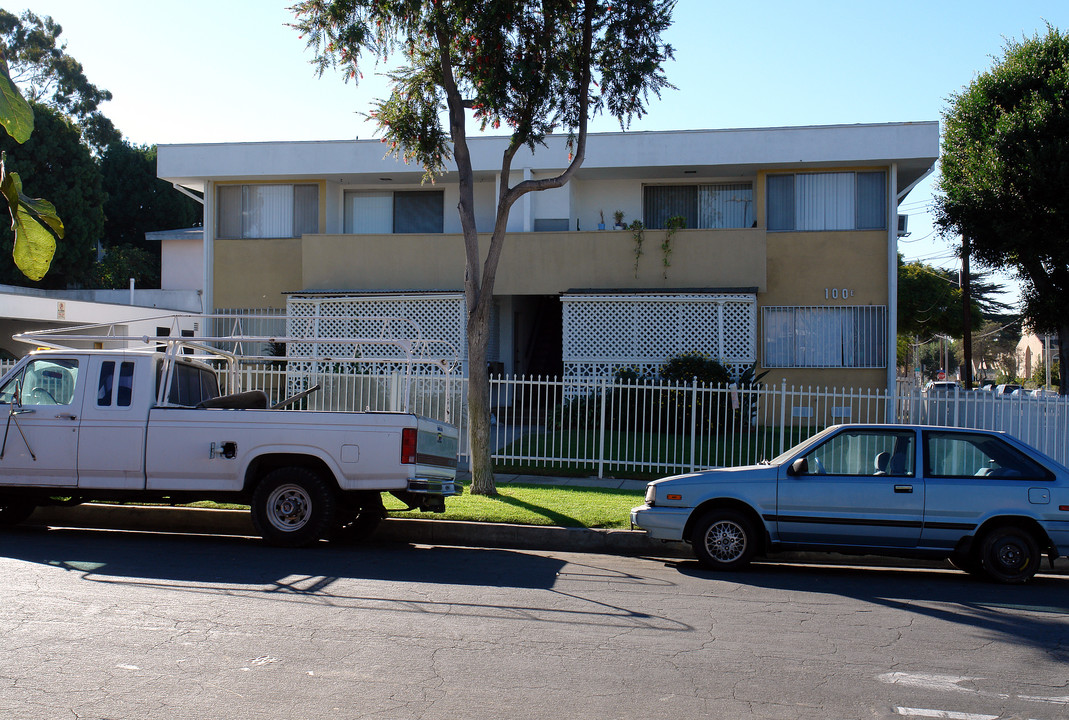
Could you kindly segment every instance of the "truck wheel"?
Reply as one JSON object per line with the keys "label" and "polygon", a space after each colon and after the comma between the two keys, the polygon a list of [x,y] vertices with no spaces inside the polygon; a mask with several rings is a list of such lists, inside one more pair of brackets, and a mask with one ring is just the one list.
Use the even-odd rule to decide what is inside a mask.
{"label": "truck wheel", "polygon": [[333,523],[336,510],[336,499],[333,492],[319,475],[306,468],[298,467],[287,467],[272,471],[256,486],[251,507],[253,524],[265,541],[272,545],[283,547],[299,547],[311,544],[325,536]]}
{"label": "truck wheel", "polygon": [[15,525],[27,519],[32,514],[35,509],[35,504],[10,499],[0,498],[0,527],[7,527]]}
{"label": "truck wheel", "polygon": [[757,539],[750,521],[740,513],[727,509],[707,511],[695,524],[691,539],[695,554],[700,563],[706,567],[715,570],[739,570],[748,565],[756,550]]}
{"label": "truck wheel", "polygon": [[382,502],[381,494],[376,492],[360,493],[361,494],[350,502],[344,502],[339,509],[335,522],[335,526],[330,535],[330,541],[347,544],[357,543],[367,539],[374,531],[385,517],[386,512]]}

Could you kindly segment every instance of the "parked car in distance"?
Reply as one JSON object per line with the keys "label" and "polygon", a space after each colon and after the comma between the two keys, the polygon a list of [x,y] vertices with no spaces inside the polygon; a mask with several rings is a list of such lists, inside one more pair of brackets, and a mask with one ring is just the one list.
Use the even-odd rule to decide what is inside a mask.
{"label": "parked car in distance", "polygon": [[1051,397],[1058,397],[1059,393],[1057,388],[1043,387],[1031,391],[1030,396],[1040,398]]}
{"label": "parked car in distance", "polygon": [[958,381],[929,381],[923,388],[923,394],[928,395],[942,393],[952,393],[960,387]]}
{"label": "parked car in distance", "polygon": [[736,570],[747,566],[754,557],[778,551],[803,550],[949,559],[959,569],[1001,583],[1024,583],[1035,574],[1045,554],[1051,561],[1069,552],[1069,468],[1005,433],[934,426],[886,425],[836,425],[825,430],[770,461],[755,466],[709,470],[657,480],[647,486],[644,505],[631,510],[631,522],[657,540],[690,542],[701,565],[714,570]]}
{"label": "parked car in distance", "polygon": [[998,395],[1009,395],[1013,394],[1017,391],[1023,389],[1020,384],[1000,384],[995,386],[994,392]]}

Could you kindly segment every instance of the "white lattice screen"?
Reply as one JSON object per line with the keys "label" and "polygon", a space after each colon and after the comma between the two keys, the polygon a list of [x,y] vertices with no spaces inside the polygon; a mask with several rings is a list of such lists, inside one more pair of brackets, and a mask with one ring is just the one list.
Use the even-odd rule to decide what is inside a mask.
{"label": "white lattice screen", "polygon": [[702,294],[622,295],[566,295],[562,297],[563,317],[564,374],[566,378],[584,378],[610,375],[620,367],[632,367],[642,371],[655,371],[669,357],[679,352],[695,351],[706,352],[726,366],[736,376],[756,360],[756,296],[752,294]]}
{"label": "white lattice screen", "polygon": [[[464,297],[459,293],[415,295],[311,296],[291,296],[288,301],[289,334],[325,337],[382,337],[441,341],[441,345],[429,344],[424,349],[424,354],[447,358],[457,352],[462,363],[466,358],[466,338],[464,318]],[[403,358],[400,348],[380,344],[342,345],[334,344],[292,343],[288,350],[289,357],[311,357],[330,358],[335,361],[376,357]],[[391,372],[398,368],[388,363],[378,365],[364,362],[362,372]],[[376,318],[402,318],[406,321],[385,321]]]}

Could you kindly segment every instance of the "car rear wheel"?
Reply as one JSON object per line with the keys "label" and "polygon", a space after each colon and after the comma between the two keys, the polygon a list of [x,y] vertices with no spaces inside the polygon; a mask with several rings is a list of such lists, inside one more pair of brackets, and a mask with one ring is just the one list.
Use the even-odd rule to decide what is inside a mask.
{"label": "car rear wheel", "polygon": [[981,548],[981,557],[983,569],[989,578],[996,582],[1008,584],[1019,584],[1028,581],[1037,572],[1041,557],[1038,545],[1032,534],[1021,528],[1013,526],[1006,526],[993,529],[984,537]]}
{"label": "car rear wheel", "polygon": [[708,568],[716,570],[738,570],[748,565],[756,550],[756,537],[752,524],[744,515],[732,510],[713,510],[703,515],[695,524],[691,539],[694,551],[700,563]]}
{"label": "car rear wheel", "polygon": [[297,467],[287,467],[274,470],[261,481],[255,490],[251,507],[253,523],[260,535],[270,544],[283,547],[298,547],[311,544],[325,536],[333,523],[336,511],[336,500],[334,494],[322,477],[307,468]]}

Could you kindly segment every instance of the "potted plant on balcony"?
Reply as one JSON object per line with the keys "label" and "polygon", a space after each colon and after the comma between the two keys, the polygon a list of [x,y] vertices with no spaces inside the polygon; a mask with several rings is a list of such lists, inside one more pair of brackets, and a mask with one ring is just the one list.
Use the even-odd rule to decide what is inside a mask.
{"label": "potted plant on balcony", "polygon": [[597,230],[605,230],[605,224],[603,210],[599,210],[599,216],[600,220],[597,226]]}
{"label": "potted plant on balcony", "polygon": [[618,210],[613,212],[614,222],[614,229],[619,230],[624,230],[625,226],[623,222],[624,214],[623,210]]}

